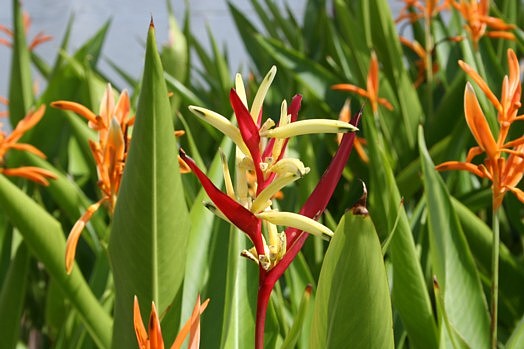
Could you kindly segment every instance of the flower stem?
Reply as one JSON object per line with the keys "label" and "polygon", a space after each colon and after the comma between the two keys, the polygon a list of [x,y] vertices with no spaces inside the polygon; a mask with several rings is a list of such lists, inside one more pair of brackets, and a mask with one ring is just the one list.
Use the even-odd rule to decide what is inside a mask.
{"label": "flower stem", "polygon": [[268,304],[273,285],[271,283],[267,283],[261,280],[258,292],[257,303],[256,321],[255,328],[255,349],[264,349],[264,338],[265,322]]}
{"label": "flower stem", "polygon": [[499,268],[499,260],[500,238],[500,229],[499,224],[498,209],[494,209],[492,215],[493,215],[492,222],[493,234],[492,257],[491,263],[492,267],[491,301],[491,325],[490,329],[491,341],[491,349],[497,349],[497,329],[498,307],[498,290]]}

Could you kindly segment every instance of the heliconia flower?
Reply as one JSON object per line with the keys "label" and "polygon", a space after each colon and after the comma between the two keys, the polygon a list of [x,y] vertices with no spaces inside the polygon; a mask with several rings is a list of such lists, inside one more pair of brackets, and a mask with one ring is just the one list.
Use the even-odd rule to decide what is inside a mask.
{"label": "heliconia flower", "polygon": [[5,175],[25,178],[45,186],[49,185],[48,179],[57,179],[56,175],[50,171],[40,168],[32,166],[24,166],[16,168],[5,168],[5,160],[6,154],[10,149],[29,152],[44,159],[46,158],[45,154],[31,144],[23,143],[18,142],[25,133],[36,125],[42,118],[45,112],[45,106],[41,106],[35,111],[31,111],[21,120],[19,122],[11,133],[7,135],[0,127],[0,173]]}
{"label": "heliconia flower", "polygon": [[[276,225],[292,227],[315,234],[325,233],[330,236],[328,228],[320,229],[319,224],[307,217],[286,212],[271,212],[272,199],[281,189],[307,174],[309,170],[300,160],[284,157],[287,144],[289,138],[297,135],[315,133],[344,133],[356,130],[355,126],[347,122],[324,119],[297,120],[301,97],[295,95],[288,110],[285,100],[282,104],[280,120],[277,126],[270,118],[262,124],[262,101],[277,70],[274,66],[266,76],[255,97],[251,110],[248,109],[243,84],[237,75],[237,90],[231,89],[230,99],[237,121],[238,127],[221,115],[201,107],[188,107],[192,112],[231,138],[237,146],[236,177],[236,187],[233,187],[226,161],[223,160],[224,174],[226,185],[226,193],[217,188],[197,166],[194,161],[181,150],[180,156],[197,176],[213,203],[206,206],[245,232],[254,244],[254,260],[270,260],[265,266],[275,266],[277,262],[269,254],[270,248],[261,232],[263,223],[268,226],[267,231],[276,231]],[[252,194],[249,194],[248,174],[254,172],[256,178]]]}
{"label": "heliconia flower", "polygon": [[[140,349],[164,349],[164,344],[158,314],[154,302],[152,302],[152,308],[148,324],[148,331],[144,326],[137,297],[135,295],[134,300],[133,320],[135,332],[137,339],[138,345]],[[181,329],[170,348],[175,349],[181,348],[185,340],[189,336],[188,349],[195,349],[199,348],[200,340],[200,317],[209,303],[209,298],[201,304],[198,296],[191,316]]]}
{"label": "heliconia flower", "polygon": [[[517,116],[520,107],[521,91],[520,73],[518,61],[511,48],[508,53],[509,76],[504,76],[500,100],[496,97],[487,84],[470,66],[459,60],[460,65],[466,72],[479,86],[494,106],[498,113],[499,131],[496,138],[493,134],[478,101],[475,93],[471,84],[467,82],[464,99],[464,110],[467,123],[478,145],[469,150],[465,162],[449,161],[436,166],[437,170],[466,170],[482,178],[487,178],[492,182],[493,202],[493,209],[498,209],[502,203],[505,193],[509,191],[513,192],[520,201],[524,202],[524,193],[517,186],[524,173],[524,136],[510,141],[506,140],[511,124],[517,120],[523,120],[524,116]],[[477,165],[472,162],[474,158],[483,153],[487,154],[483,164]],[[506,158],[504,154],[509,154]]]}
{"label": "heliconia flower", "polygon": [[102,99],[100,106],[99,114],[96,114],[81,104],[68,101],[58,101],[51,103],[53,107],[74,112],[87,119],[89,127],[97,131],[99,137],[97,142],[90,140],[89,145],[96,164],[99,179],[98,185],[102,193],[102,198],[97,202],[91,205],[73,227],[68,237],[66,245],[66,272],[70,273],[73,266],[77,242],[83,229],[92,216],[104,202],[108,205],[109,214],[113,213],[122,176],[130,140],[129,129],[134,123],[134,116],[130,117],[130,102],[128,93],[124,89],[116,103],[111,85],[108,84]]}
{"label": "heliconia flower", "polygon": [[[475,48],[478,48],[478,41],[484,36],[495,38],[499,38],[511,40],[515,39],[514,34],[508,31],[515,29],[514,25],[505,23],[502,19],[490,16],[489,15],[489,0],[451,0],[450,2],[460,13],[467,23],[466,28],[470,35]],[[494,29],[490,31],[487,31],[488,28]]]}
{"label": "heliconia flower", "polygon": [[[350,122],[338,120],[319,119],[297,120],[301,102],[301,95],[294,96],[288,108],[287,101],[282,102],[280,116],[278,123],[270,119],[262,120],[262,107],[264,98],[277,70],[273,67],[263,80],[249,109],[243,83],[239,74],[236,78],[236,88],[230,91],[230,101],[238,126],[219,114],[201,107],[189,106],[190,111],[229,137],[236,144],[234,181],[231,176],[225,155],[221,154],[225,192],[215,186],[184,151],[180,150],[179,155],[197,177],[212,202],[205,204],[212,212],[236,226],[249,237],[255,247],[241,251],[241,255],[255,261],[259,266],[259,288],[257,305],[256,336],[256,348],[263,348],[263,331],[267,302],[273,286],[296,256],[309,234],[320,236],[327,239],[333,235],[332,231],[317,221],[325,209],[334,191],[350,153],[361,113]],[[337,153],[317,186],[299,213],[277,211],[273,207],[273,199],[281,189],[306,175],[310,170],[299,159],[286,157],[286,149],[290,137],[320,132],[325,133],[344,133]],[[284,231],[278,231],[281,226],[286,227]]]}
{"label": "heliconia flower", "polygon": [[[52,36],[44,34],[43,32],[39,32],[28,45],[28,49],[31,51],[41,44],[46,42],[52,40]],[[0,44],[8,47],[12,47],[12,42],[11,42],[13,35],[13,31],[5,26],[0,25],[0,31],[7,35],[9,39],[4,38],[0,38]],[[23,16],[24,22],[23,20],[24,28],[26,34],[30,28],[32,23],[31,18],[28,13],[24,12]]]}
{"label": "heliconia flower", "polygon": [[379,89],[379,65],[377,57],[374,51],[371,55],[370,65],[367,78],[367,91],[355,85],[342,83],[333,85],[331,88],[335,90],[339,90],[351,92],[355,93],[363,97],[369,99],[373,113],[377,113],[379,104],[384,106],[390,110],[394,110],[392,105],[387,99],[378,97]]}

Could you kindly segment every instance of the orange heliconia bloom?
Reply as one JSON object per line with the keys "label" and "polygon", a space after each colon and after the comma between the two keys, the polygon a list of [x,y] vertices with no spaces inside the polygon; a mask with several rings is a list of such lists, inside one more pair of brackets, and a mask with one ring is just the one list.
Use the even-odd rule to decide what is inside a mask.
{"label": "orange heliconia bloom", "polygon": [[[524,120],[524,116],[517,114],[520,107],[521,91],[520,71],[518,60],[514,52],[510,49],[508,53],[509,76],[503,78],[501,98],[497,98],[484,81],[470,66],[459,60],[460,66],[477,84],[497,110],[497,117],[500,128],[497,138],[493,135],[478,101],[472,86],[468,82],[465,91],[464,106],[466,121],[478,145],[469,150],[465,162],[449,161],[437,166],[437,170],[466,170],[480,177],[489,179],[492,183],[493,199],[493,208],[498,209],[502,203],[503,197],[507,191],[513,192],[520,201],[524,202],[524,192],[516,187],[524,175],[524,136],[510,141],[506,140],[511,124],[518,120]],[[473,164],[471,160],[483,153],[487,153],[483,164],[479,165]]]}
{"label": "orange heliconia bloom", "polygon": [[[426,66],[432,52],[427,52],[418,42],[414,41],[410,41],[404,37],[401,36],[399,39],[402,44],[410,49],[415,52],[415,53],[420,59],[415,63],[418,71],[417,80],[413,83],[417,89],[424,81],[426,77]],[[432,68],[433,73],[438,72],[439,68],[438,64],[433,61]]]}
{"label": "orange heliconia bloom", "polygon": [[48,179],[55,179],[58,177],[53,173],[44,169],[32,166],[26,166],[15,168],[4,168],[5,157],[7,152],[12,149],[27,151],[45,159],[47,157],[42,152],[31,144],[23,143],[17,143],[25,133],[36,125],[40,121],[44,114],[45,110],[45,106],[41,106],[35,111],[29,112],[17,125],[12,132],[8,135],[3,131],[0,122],[0,173],[10,176],[22,177],[33,181],[45,186],[49,185]]}
{"label": "orange heliconia bloom", "polygon": [[417,21],[423,18],[429,20],[438,13],[443,10],[449,9],[450,5],[450,0],[427,0],[423,1],[419,0],[403,0],[404,6],[399,13],[399,16],[395,20],[396,24],[404,20],[407,20],[412,23]]}
{"label": "orange heliconia bloom", "polygon": [[[369,163],[369,158],[363,146],[367,143],[365,139],[361,137],[355,137],[353,144],[353,147],[362,161],[365,163]],[[339,114],[339,121],[349,122],[351,118],[350,100],[347,98]],[[337,135],[337,143],[340,144],[342,140],[343,134],[339,133]]]}
{"label": "orange heliconia bloom", "polygon": [[[33,50],[42,43],[52,40],[52,36],[44,34],[43,32],[39,32],[28,45],[29,50]],[[31,19],[28,13],[24,12],[23,16],[24,22],[23,20],[24,28],[26,33],[28,32],[31,25]],[[0,32],[5,33],[11,40],[13,36],[13,31],[5,26],[0,25]],[[8,47],[12,47],[12,42],[8,39],[0,38],[0,44]]]}
{"label": "orange heliconia bloom", "polygon": [[[134,300],[134,327],[138,343],[140,349],[164,349],[164,344],[158,314],[154,302],[152,302],[152,308],[148,324],[148,332],[143,323],[143,322],[137,297],[135,295]],[[191,316],[178,334],[170,348],[173,349],[180,349],[189,333],[189,340],[188,349],[195,349],[199,348],[200,336],[200,315],[203,313],[209,302],[209,298],[201,304],[200,300],[198,296]]]}
{"label": "orange heliconia bloom", "polygon": [[[513,40],[515,39],[514,35],[509,30],[515,29],[514,25],[505,23],[502,19],[490,16],[489,15],[489,0],[454,0],[450,2],[461,14],[467,23],[466,28],[470,34],[475,48],[478,48],[478,43],[481,37],[486,36],[494,38],[499,38]],[[493,29],[492,31],[487,31],[488,28]]]}
{"label": "orange heliconia bloom", "polygon": [[73,266],[76,247],[80,235],[86,224],[103,203],[107,203],[111,215],[113,213],[122,176],[130,139],[129,128],[134,122],[134,116],[130,118],[130,102],[128,93],[124,90],[121,94],[116,104],[111,86],[108,84],[100,105],[100,110],[98,115],[79,103],[67,101],[58,101],[51,103],[54,108],[73,111],[87,119],[89,127],[97,131],[99,136],[98,142],[90,140],[89,145],[96,164],[99,179],[98,185],[102,193],[102,198],[88,208],[84,214],[74,225],[67,240],[66,249],[66,271],[70,273]]}
{"label": "orange heliconia bloom", "polygon": [[379,87],[379,67],[378,60],[375,53],[372,51],[371,57],[367,80],[367,91],[355,85],[351,84],[336,84],[331,87],[335,90],[340,90],[352,92],[356,93],[361,96],[366,98],[370,101],[373,113],[377,113],[379,104],[383,105],[390,110],[393,110],[393,107],[389,101],[384,98],[380,98],[378,95]]}

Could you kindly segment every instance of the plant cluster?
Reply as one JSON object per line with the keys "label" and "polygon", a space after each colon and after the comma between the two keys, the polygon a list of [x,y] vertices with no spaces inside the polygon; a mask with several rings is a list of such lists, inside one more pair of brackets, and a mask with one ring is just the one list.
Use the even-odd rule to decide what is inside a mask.
{"label": "plant cluster", "polygon": [[[302,19],[291,6],[250,0],[254,13],[248,16],[231,3],[228,7],[249,56],[241,74],[230,73],[226,53],[221,51],[210,32],[210,51],[192,35],[190,7],[180,27],[168,0],[169,42],[158,48],[153,20],[147,33],[142,77],[129,76],[116,62],[108,62],[128,86],[118,86],[97,69],[109,23],[75,51],[68,50],[71,21],[53,67],[38,56],[38,46],[55,39],[41,32],[30,42],[25,35],[31,21],[17,0],[13,0],[13,29],[0,25],[0,43],[13,54],[8,96],[2,98],[0,139],[0,330],[3,348],[249,348],[524,348],[524,193],[521,182],[524,172],[524,114],[520,114],[522,91],[521,59],[524,55],[523,2],[508,0],[406,0],[396,19],[385,0],[307,0]],[[34,89],[33,68],[47,81],[41,93]]]}

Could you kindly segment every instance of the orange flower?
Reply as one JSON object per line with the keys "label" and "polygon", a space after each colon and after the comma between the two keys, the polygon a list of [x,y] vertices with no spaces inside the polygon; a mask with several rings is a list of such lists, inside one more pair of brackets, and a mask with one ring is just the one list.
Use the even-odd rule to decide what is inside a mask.
{"label": "orange flower", "polygon": [[[134,326],[138,344],[140,349],[164,349],[164,343],[161,331],[160,322],[154,302],[152,304],[152,308],[148,325],[149,332],[145,329],[140,311],[137,297],[135,295],[134,300]],[[189,333],[189,340],[188,349],[196,349],[199,347],[200,337],[200,315],[203,313],[209,302],[209,298],[201,304],[200,301],[200,297],[197,297],[196,303],[190,318],[184,325],[170,348],[173,349],[180,349]]]}
{"label": "orange flower", "polygon": [[[516,188],[524,173],[524,136],[510,141],[506,141],[511,123],[517,120],[523,120],[524,116],[516,116],[520,107],[521,89],[520,74],[518,61],[511,48],[508,53],[509,76],[504,76],[500,101],[489,88],[484,80],[466,63],[459,61],[460,66],[479,86],[497,110],[500,128],[497,138],[494,137],[480,106],[473,88],[468,81],[466,87],[464,101],[464,106],[466,121],[478,145],[469,150],[465,162],[449,161],[437,166],[437,170],[466,170],[480,177],[489,179],[492,183],[493,201],[493,209],[498,209],[502,203],[503,197],[507,191],[513,192],[520,201],[524,202],[524,192]],[[473,164],[471,160],[483,153],[487,153],[483,164],[479,165]]]}
{"label": "orange flower", "polygon": [[45,106],[41,106],[35,111],[29,112],[17,125],[11,134],[7,135],[1,128],[1,122],[0,125],[0,173],[5,175],[21,177],[31,180],[45,186],[49,185],[48,179],[56,179],[58,176],[47,170],[32,166],[26,166],[15,168],[4,168],[6,153],[11,149],[27,151],[45,159],[46,157],[39,149],[28,143],[17,143],[23,135],[40,121],[44,114],[45,110]]}
{"label": "orange flower", "polygon": [[337,90],[342,90],[351,92],[356,93],[361,96],[366,98],[370,101],[373,113],[377,113],[379,104],[383,105],[390,110],[393,110],[393,107],[389,101],[384,98],[380,98],[378,95],[379,85],[379,69],[378,60],[375,53],[372,51],[369,70],[367,80],[367,91],[355,85],[351,84],[336,84],[332,86],[332,89]]}
{"label": "orange flower", "polygon": [[441,11],[449,8],[450,0],[444,0],[440,3],[442,1],[436,0],[427,0],[423,1],[417,0],[402,0],[405,4],[401,10],[398,17],[396,18],[395,22],[398,23],[404,20],[407,20],[412,23],[424,18],[427,20],[431,20],[431,18]]}
{"label": "orange flower", "polygon": [[[495,17],[489,16],[489,0],[455,0],[450,2],[461,14],[467,23],[466,28],[470,34],[475,48],[478,48],[478,43],[481,37],[486,36],[494,38],[499,38],[513,40],[515,39],[514,34],[507,31],[514,29],[514,25],[505,23],[503,20]],[[488,28],[493,29],[493,31],[487,31]]]}
{"label": "orange flower", "polygon": [[[426,67],[428,63],[428,59],[429,59],[432,52],[427,52],[418,42],[414,41],[410,41],[404,37],[400,37],[400,42],[405,46],[411,49],[420,59],[415,63],[418,71],[417,79],[414,83],[415,87],[417,88],[423,83],[426,78]],[[438,64],[433,61],[432,68],[433,73],[437,72],[439,68]]]}
{"label": "orange flower", "polygon": [[70,273],[73,266],[77,242],[83,229],[92,216],[99,208],[101,204],[107,203],[111,215],[113,213],[122,176],[130,139],[128,132],[129,128],[134,122],[134,117],[129,117],[130,111],[130,102],[128,93],[124,89],[115,105],[112,87],[108,84],[100,105],[100,111],[98,115],[79,103],[64,101],[58,101],[51,103],[54,108],[73,111],[87,119],[90,128],[98,131],[99,137],[98,142],[90,140],[89,145],[96,164],[99,179],[98,185],[102,193],[102,198],[97,202],[91,205],[73,227],[67,240],[66,249],[66,272]]}
{"label": "orange flower", "polygon": [[[44,34],[43,32],[39,32],[33,39],[28,46],[28,50],[33,50],[42,43],[52,40],[52,36]],[[24,22],[24,29],[26,33],[29,31],[31,24],[31,19],[28,13],[24,12],[23,16]],[[11,40],[14,34],[12,30],[0,24],[0,32],[5,33]],[[8,47],[12,47],[12,42],[8,39],[0,38],[0,44]]]}
{"label": "orange flower", "polygon": [[[368,163],[369,159],[364,149],[364,145],[367,143],[365,139],[361,137],[355,137],[353,144],[353,146],[358,155],[364,163]],[[351,118],[350,102],[347,98],[339,114],[339,121],[349,122]],[[337,143],[340,144],[342,140],[343,134],[339,133],[337,136]]]}
{"label": "orange flower", "polygon": [[[0,97],[0,104],[2,104],[7,107],[9,104],[9,102],[5,97],[1,96]],[[7,116],[8,114],[8,112],[6,111],[0,111],[0,118],[3,118]]]}

